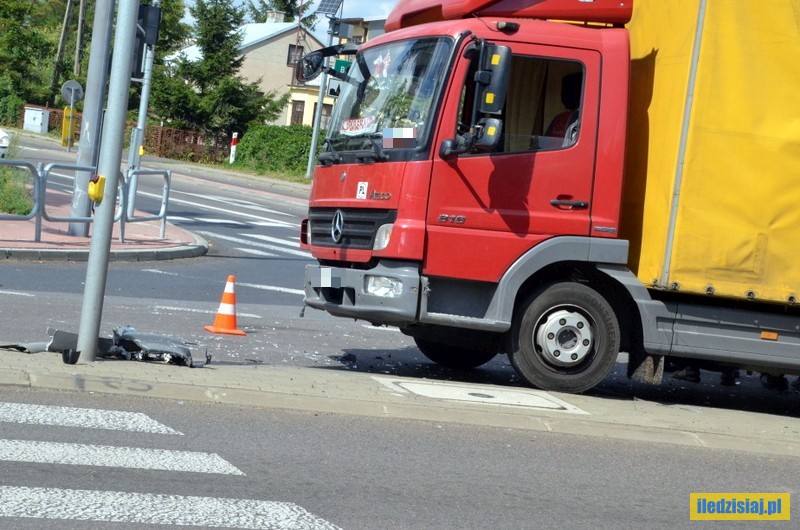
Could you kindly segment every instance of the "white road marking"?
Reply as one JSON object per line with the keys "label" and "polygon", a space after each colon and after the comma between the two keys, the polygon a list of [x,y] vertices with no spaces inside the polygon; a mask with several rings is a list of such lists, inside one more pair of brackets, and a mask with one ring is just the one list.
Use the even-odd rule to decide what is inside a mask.
{"label": "white road marking", "polygon": [[247,253],[263,257],[278,257],[278,255],[267,252],[254,249],[238,247],[237,246],[236,250]]}
{"label": "white road marking", "polygon": [[261,234],[249,234],[241,233],[238,235],[245,237],[249,237],[269,242],[288,246],[294,249],[298,249],[299,243],[296,241],[288,240],[269,236]]}
{"label": "white road marking", "polygon": [[158,525],[170,525],[251,529],[290,530],[338,530],[335,525],[310,513],[294,503],[241,499],[231,499],[208,497],[168,495],[105,491],[0,486],[0,516],[60,520],[96,521]]}
{"label": "white road marking", "polygon": [[175,193],[206,200],[213,201],[245,208],[265,213],[276,214],[286,216],[293,216],[293,214],[282,212],[265,207],[253,202],[230,198],[221,198],[216,196],[179,191],[176,191]]}
{"label": "white road marking", "polygon": [[280,247],[273,245],[255,242],[231,236],[205,231],[198,231],[199,234],[213,238],[216,238],[232,242],[238,244],[243,244],[270,251],[276,251],[305,258],[312,259],[312,257],[310,253],[303,251]]}
{"label": "white road marking", "polygon": [[234,220],[226,219],[210,218],[200,217],[196,217],[195,220],[201,222],[208,224],[224,224],[240,226],[249,226],[249,223]]}
{"label": "white road marking", "polygon": [[241,286],[264,290],[280,292],[284,293],[295,294],[303,296],[305,293],[303,290],[287,288],[283,287],[267,285],[247,283],[237,283]]}
{"label": "white road marking", "polygon": [[172,276],[179,276],[179,273],[177,273],[162,271],[158,269],[142,269],[143,272],[148,272],[165,275]]}
{"label": "white road marking", "polygon": [[154,420],[143,413],[82,408],[15,403],[0,403],[0,422],[41,425],[61,426],[136,432],[177,435],[183,435],[178,431],[174,430]]}
{"label": "white road marking", "polygon": [[[188,308],[172,306],[164,306],[156,305],[151,309],[158,311],[158,310],[171,311],[175,311],[195,313],[202,314],[216,314],[218,310],[207,310]],[[238,313],[237,311],[237,315],[242,317],[257,318],[262,318],[261,315],[245,313]]]}
{"label": "white road marking", "polygon": [[30,297],[35,297],[35,295],[30,293],[26,293],[13,291],[0,290],[0,294],[9,295],[19,296]]}
{"label": "white road marking", "polygon": [[216,454],[196,452],[126,447],[90,445],[70,443],[31,441],[0,439],[0,461],[4,461],[106,467],[203,473],[234,475],[244,475],[244,473]]}
{"label": "white road marking", "polygon": [[276,223],[278,222],[254,222],[249,224],[253,226],[260,227],[271,227],[286,228],[290,228],[294,231],[298,230],[297,229],[297,225],[292,226],[288,226],[282,222]]}
{"label": "white road marking", "polygon": [[[255,221],[263,221],[277,223],[283,226],[299,228],[299,223],[293,223],[246,213],[239,211],[233,211],[229,208],[216,207],[211,205],[178,199],[170,197],[170,203],[177,203],[200,208],[204,210],[222,212],[227,215],[233,215],[240,217],[251,219]],[[160,199],[162,195],[159,195],[142,192],[138,194]]]}

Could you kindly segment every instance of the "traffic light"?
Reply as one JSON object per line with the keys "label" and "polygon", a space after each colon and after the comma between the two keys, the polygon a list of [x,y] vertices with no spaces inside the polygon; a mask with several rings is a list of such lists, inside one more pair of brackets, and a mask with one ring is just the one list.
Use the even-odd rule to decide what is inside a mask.
{"label": "traffic light", "polygon": [[137,31],[137,36],[140,30],[144,30],[144,44],[152,46],[156,45],[159,37],[159,28],[161,20],[161,9],[156,6],[141,4],[139,8],[137,24],[141,29]]}
{"label": "traffic light", "polygon": [[161,9],[156,6],[140,4],[137,19],[137,28],[134,46],[134,56],[132,66],[132,77],[136,79],[141,79],[144,75],[145,47],[157,44],[159,33],[159,27],[161,20]]}

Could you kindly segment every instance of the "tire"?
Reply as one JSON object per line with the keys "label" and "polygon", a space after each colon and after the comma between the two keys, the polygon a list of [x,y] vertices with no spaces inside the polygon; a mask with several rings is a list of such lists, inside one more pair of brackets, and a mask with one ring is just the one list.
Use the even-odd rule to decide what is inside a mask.
{"label": "tire", "polygon": [[517,373],[531,385],[544,390],[578,393],[592,388],[602,381],[613,368],[620,348],[620,328],[616,315],[607,301],[596,291],[585,285],[573,282],[563,282],[545,286],[535,292],[522,304],[513,329],[513,343],[509,357]]}
{"label": "tire", "polygon": [[458,369],[471,369],[483,365],[495,357],[497,352],[493,351],[469,349],[451,345],[435,342],[420,338],[414,337],[414,341],[422,353],[430,360],[438,364],[449,368]]}

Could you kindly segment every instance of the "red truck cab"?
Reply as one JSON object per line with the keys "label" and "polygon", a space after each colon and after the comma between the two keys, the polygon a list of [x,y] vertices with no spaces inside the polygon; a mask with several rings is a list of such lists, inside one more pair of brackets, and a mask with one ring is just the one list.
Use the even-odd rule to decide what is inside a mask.
{"label": "red truck cab", "polygon": [[[693,123],[692,97],[703,48],[714,64],[741,65],[743,59],[721,47],[702,48],[706,4],[679,6],[642,2],[631,25],[635,41],[624,26],[634,14],[631,0],[466,0],[462,2],[400,1],[386,22],[387,33],[361,46],[344,81],[315,174],[300,242],[319,262],[306,268],[305,304],[332,314],[401,328],[430,360],[452,367],[476,367],[504,352],[525,382],[543,389],[576,392],[590,389],[606,377],[621,351],[628,352],[628,375],[654,383],[660,381],[666,356],[680,357],[717,370],[740,368],[778,374],[800,373],[800,337],[794,285],[784,285],[787,274],[769,276],[741,257],[750,244],[756,257],[764,255],[767,228],[750,221],[750,193],[727,188],[727,173],[716,177],[729,206],[725,212],[684,182],[706,182],[708,165],[685,174],[688,147],[695,131],[711,129]],[[711,262],[696,236],[706,228],[683,220],[691,218],[718,226],[720,218],[740,221],[739,244],[718,245]],[[324,57],[341,49],[337,47],[305,56],[298,79],[309,79],[322,69]],[[732,103],[740,101],[729,84],[713,84],[706,100],[725,92]],[[747,184],[784,181],[749,167]],[[694,24],[695,38],[681,39],[663,20],[679,20],[685,33]],[[772,33],[746,35],[766,56]],[[722,4],[708,12],[728,21],[724,28],[738,27]],[[756,294],[768,283],[788,302]],[[776,263],[792,255],[790,247],[777,245]],[[677,255],[679,270],[687,285],[669,275]],[[726,135],[714,137],[714,152],[723,152]],[[719,34],[718,23],[709,22],[707,32]],[[772,208],[766,218],[784,218]],[[638,56],[631,61],[631,42]]]}
{"label": "red truck cab", "polygon": [[[525,302],[543,283],[530,281],[538,273],[555,280],[555,270],[570,263],[626,263],[628,243],[617,240],[623,175],[628,94],[629,48],[627,31],[612,26],[631,14],[628,10],[583,4],[573,19],[600,23],[592,26],[519,18],[538,15],[533,7],[510,13],[511,2],[468,2],[453,6],[422,1],[402,3],[387,22],[388,32],[360,48],[334,111],[320,163],[316,168],[301,243],[319,262],[307,267],[305,304],[332,314],[401,327],[429,358],[449,366],[477,366],[503,351],[517,348],[513,328],[520,325]],[[546,329],[563,335],[549,357],[557,376],[530,381],[538,386],[583,390],[605,376],[614,357],[595,353],[598,347],[619,350],[619,333],[608,333],[599,318],[562,311],[568,325],[549,324]],[[596,365],[600,356],[604,359],[589,377],[571,375],[584,365]],[[486,7],[496,15],[461,18]]]}

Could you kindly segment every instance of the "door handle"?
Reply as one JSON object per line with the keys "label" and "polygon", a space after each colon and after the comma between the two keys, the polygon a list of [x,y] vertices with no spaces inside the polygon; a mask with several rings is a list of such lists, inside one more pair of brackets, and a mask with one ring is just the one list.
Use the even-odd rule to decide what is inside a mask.
{"label": "door handle", "polygon": [[570,209],[586,209],[589,207],[589,203],[585,201],[574,200],[552,199],[550,202],[551,205],[559,208]]}

